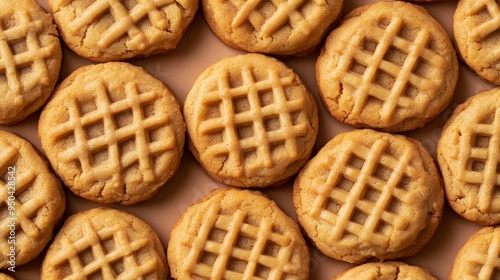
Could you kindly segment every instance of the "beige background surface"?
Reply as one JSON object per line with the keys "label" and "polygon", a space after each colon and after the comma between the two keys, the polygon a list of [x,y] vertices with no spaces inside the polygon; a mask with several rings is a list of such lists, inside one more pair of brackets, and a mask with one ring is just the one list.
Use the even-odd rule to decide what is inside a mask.
{"label": "beige background surface", "polygon": [[[243,53],[227,47],[214,36],[208,27],[199,10],[197,16],[176,50],[169,53],[148,58],[131,60],[130,62],[143,67],[170,87],[182,104],[194,81],[202,70],[221,58]],[[132,206],[109,205],[134,214],[146,221],[157,231],[163,243],[167,244],[170,232],[176,220],[187,207],[220,185],[209,178],[201,169],[190,153],[186,150],[179,170],[171,181],[155,196],[151,200]],[[418,255],[403,260],[409,263],[422,266],[441,279],[446,279],[455,255],[467,238],[481,228],[461,218],[446,205],[444,211],[442,222],[432,240]],[[460,77],[455,96],[448,109],[423,128],[406,134],[419,139],[433,155],[444,123],[456,105],[462,102],[470,96],[482,90],[492,88],[493,85],[481,80],[461,62],[460,69]],[[316,148],[318,149],[339,132],[351,130],[351,127],[341,124],[328,114],[319,98],[315,81],[314,66],[318,51],[305,58],[294,58],[282,60],[295,69],[315,96],[320,111],[320,130]],[[318,250],[311,247],[311,279],[329,279],[352,265],[330,259],[321,254]],[[456,7],[457,0],[443,0],[434,4],[421,4],[451,33],[453,13]],[[18,133],[26,138],[40,149],[40,143],[37,133],[38,112],[28,119],[14,126],[0,128]],[[276,201],[289,215],[295,219],[295,214],[292,204],[291,182],[279,188],[265,191],[267,195]],[[64,46],[64,62],[61,78],[68,76],[75,69],[83,65],[94,63],[79,57]],[[37,279],[42,256],[26,265],[16,268],[15,279]],[[95,207],[99,205],[84,200],[67,191],[67,214]],[[375,0],[345,0],[345,12],[362,5],[375,2]],[[48,11],[48,0],[37,0],[44,9]]]}

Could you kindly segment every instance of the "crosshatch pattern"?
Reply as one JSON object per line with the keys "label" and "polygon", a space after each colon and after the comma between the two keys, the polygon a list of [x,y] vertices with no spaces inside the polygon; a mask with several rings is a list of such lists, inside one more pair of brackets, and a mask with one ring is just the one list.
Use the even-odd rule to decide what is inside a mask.
{"label": "crosshatch pattern", "polygon": [[262,219],[257,222],[248,220],[248,213],[242,210],[237,210],[233,213],[224,213],[218,205],[212,204],[206,213],[197,213],[192,222],[195,226],[201,224],[197,233],[191,228],[182,239],[181,245],[189,247],[189,252],[185,259],[182,271],[189,273],[189,277],[197,276],[201,279],[285,279],[287,275],[295,275],[300,269],[300,264],[291,262],[296,245],[294,241],[282,232],[276,232],[272,221],[268,219]]}
{"label": "crosshatch pattern", "polygon": [[[259,35],[257,37],[270,38],[284,26],[290,26],[294,31],[291,36],[307,36],[313,31],[313,27],[311,23],[311,18],[314,19],[314,13],[312,13],[311,6],[317,9],[322,9],[327,5],[326,1],[322,0],[309,1],[305,0],[292,1],[274,0],[255,0],[249,1],[235,0],[231,0],[232,3],[238,10],[231,24],[233,28],[237,28],[248,22]],[[308,13],[303,12],[303,6],[309,6]],[[273,12],[265,12],[266,8]]]}
{"label": "crosshatch pattern", "polygon": [[463,262],[461,262],[462,269],[459,277],[464,280],[487,279],[497,279],[500,274],[500,261],[499,257],[500,253],[500,232],[498,229],[487,235],[483,235],[478,238],[485,238],[490,239],[479,246],[474,246],[474,248],[469,248],[467,254],[462,254]]}
{"label": "crosshatch pattern", "polygon": [[144,254],[148,252],[147,248],[149,241],[146,237],[140,238],[130,239],[126,228],[123,228],[123,224],[117,225],[110,225],[97,230],[90,221],[85,221],[80,225],[82,230],[81,238],[77,240],[70,240],[68,236],[64,242],[63,240],[64,247],[55,254],[51,259],[51,266],[60,271],[66,280],[73,279],[156,279],[154,276],[157,270],[158,262],[157,258],[142,258],[139,254]]}
{"label": "crosshatch pattern", "polygon": [[40,226],[37,222],[37,215],[46,207],[47,199],[41,194],[40,186],[36,182],[38,175],[32,170],[16,170],[15,177],[15,215],[11,216],[8,210],[8,196],[9,198],[7,174],[9,166],[17,166],[19,158],[19,153],[18,148],[0,139],[0,251],[3,256],[7,256],[10,246],[8,243],[10,230],[9,222],[11,217],[15,218],[16,232],[16,246],[20,248],[31,242],[30,240],[36,240],[41,236]]}
{"label": "crosshatch pattern", "polygon": [[498,191],[498,186],[500,186],[500,104],[497,103],[493,109],[481,112],[478,118],[469,120],[475,125],[468,125],[471,129],[462,130],[462,134],[459,144],[461,156],[459,158],[458,180],[466,184],[470,184],[477,193],[477,207],[482,212],[495,212],[500,211],[500,205],[494,203],[493,199],[495,191]]}
{"label": "crosshatch pattern", "polygon": [[297,138],[305,136],[308,130],[308,120],[305,110],[305,101],[302,95],[287,95],[287,87],[294,87],[294,76],[281,77],[276,69],[269,68],[268,75],[265,79],[256,79],[250,67],[245,67],[241,72],[242,85],[235,86],[230,84],[230,73],[223,70],[218,73],[216,80],[217,88],[213,91],[203,95],[201,99],[202,109],[208,117],[206,120],[201,120],[198,130],[203,137],[209,139],[216,139],[202,152],[201,157],[206,159],[222,157],[227,157],[228,165],[233,169],[225,171],[240,177],[244,172],[250,177],[263,167],[272,169],[278,162],[296,158],[299,152]]}
{"label": "crosshatch pattern", "polygon": [[[77,34],[82,28],[86,28],[93,23],[103,15],[108,15],[113,19],[111,24],[105,32],[100,32],[99,40],[97,42],[97,47],[106,48],[119,40],[124,36],[128,38],[126,43],[127,47],[140,50],[148,47],[147,43],[155,36],[147,35],[144,29],[145,25],[140,22],[147,20],[152,26],[152,28],[148,28],[148,32],[155,32],[168,30],[171,24],[178,21],[178,18],[182,17],[180,9],[177,8],[177,2],[173,0],[159,0],[155,1],[145,0],[138,0],[136,4],[130,7],[124,1],[118,0],[98,0],[93,3],[68,25],[73,34]],[[176,7],[174,9],[167,9],[168,6]],[[164,10],[168,10],[168,18]]]}
{"label": "crosshatch pattern", "polygon": [[380,18],[377,24],[370,25],[368,30],[361,30],[351,38],[339,60],[338,65],[333,72],[333,78],[354,88],[354,107],[350,115],[354,117],[359,116],[368,103],[375,101],[379,103],[381,120],[386,121],[390,120],[399,109],[409,109],[413,112],[424,112],[432,99],[428,92],[433,92],[444,83],[443,74],[447,61],[429,47],[433,36],[431,30],[420,28],[417,34],[407,34],[407,21],[399,17],[394,17],[390,19]]}
{"label": "crosshatch pattern", "polygon": [[[176,148],[175,134],[166,111],[158,110],[150,110],[158,102],[166,102],[154,91],[140,92],[137,85],[133,82],[127,83],[124,88],[125,94],[122,99],[114,100],[104,82],[98,80],[88,85],[85,91],[89,93],[90,98],[86,100],[75,98],[73,102],[69,104],[68,112],[69,116],[66,121],[54,127],[51,132],[51,138],[58,143],[69,143],[59,155],[59,160],[64,163],[77,169],[81,173],[80,178],[84,184],[107,180],[113,182],[107,186],[122,192],[125,184],[131,183],[148,182],[153,182],[158,175],[155,173],[154,158]],[[126,177],[128,168],[136,168],[140,170],[140,174],[132,175],[134,177]]]}
{"label": "crosshatch pattern", "polygon": [[419,177],[420,172],[411,165],[414,150],[409,146],[405,146],[399,157],[387,152],[390,144],[387,139],[379,139],[370,146],[349,141],[345,142],[345,151],[340,158],[326,157],[322,165],[324,174],[313,179],[314,188],[317,193],[315,200],[310,209],[310,216],[332,226],[329,242],[336,242],[348,235],[354,236],[363,242],[378,245],[384,248],[388,246],[395,231],[404,231],[419,218],[411,210],[414,198],[412,182]]}
{"label": "crosshatch pattern", "polygon": [[[500,28],[500,6],[497,1],[493,0],[478,0],[474,2],[474,6],[468,13],[469,16],[473,16],[481,14],[487,14],[488,16],[483,18],[487,19],[486,20],[474,26],[470,26],[473,28],[469,32],[472,39],[476,42],[481,42],[496,33]],[[498,61],[499,54],[496,54],[497,59]]]}
{"label": "crosshatch pattern", "polygon": [[[2,93],[4,97],[10,104],[14,105],[26,102],[31,102],[34,100],[24,100],[29,97],[21,93],[31,90],[39,85],[48,86],[50,82],[50,75],[48,71],[46,60],[50,58],[53,54],[55,49],[55,45],[43,46],[38,37],[40,33],[44,31],[45,26],[43,20],[32,20],[27,12],[17,12],[8,18],[12,20],[16,19],[15,24],[11,23],[7,24],[0,21],[0,78],[5,78],[10,90]],[[28,73],[25,69],[30,69],[33,74],[22,78],[21,72]],[[39,96],[31,96],[31,98],[36,98]],[[20,47],[22,43],[25,47]]]}

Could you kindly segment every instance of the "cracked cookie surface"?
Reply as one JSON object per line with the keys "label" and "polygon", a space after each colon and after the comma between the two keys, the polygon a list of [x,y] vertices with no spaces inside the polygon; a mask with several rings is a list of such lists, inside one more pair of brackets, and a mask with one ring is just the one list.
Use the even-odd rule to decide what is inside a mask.
{"label": "cracked cookie surface", "polygon": [[62,37],[68,47],[81,56],[96,61],[112,61],[129,59],[135,57],[153,55],[159,53],[164,53],[175,48],[192,21],[198,8],[198,1],[192,0],[159,0],[155,1],[145,0],[95,0],[91,1],[83,0],[66,1],[62,0],[49,0],[49,6]]}
{"label": "cracked cookie surface", "polygon": [[67,218],[48,249],[41,266],[41,272],[40,279],[45,280],[80,279],[148,279],[167,280],[168,270],[164,246],[157,234],[151,226],[138,217],[121,210],[105,207],[98,207],[73,214]]}
{"label": "cracked cookie surface", "polygon": [[228,187],[222,187],[213,191],[187,209],[175,224],[170,236],[167,253],[168,262],[173,279],[228,279],[232,280],[247,279],[279,279],[302,280],[309,279],[310,256],[308,248],[297,224],[280,209],[278,205],[260,192]]}
{"label": "cracked cookie surface", "polygon": [[141,68],[125,62],[110,62],[106,63],[84,66],[76,70],[57,87],[53,97],[42,111],[39,121],[39,134],[42,147],[56,172],[73,193],[87,199],[101,203],[110,203],[133,204],[150,198],[171,178],[178,168],[183,152],[185,136],[185,126],[180,106],[175,96],[167,86]]}
{"label": "cracked cookie surface", "polygon": [[0,105],[0,124],[12,125],[23,120],[43,106],[49,98],[59,78],[62,60],[62,51],[58,32],[51,16],[47,13],[33,0],[5,0],[0,2],[0,62],[0,91],[3,101]]}
{"label": "cracked cookie surface", "polygon": [[6,269],[11,267],[12,253],[14,253],[14,260],[15,266],[20,266],[31,261],[41,254],[54,235],[63,217],[66,206],[66,198],[61,183],[51,170],[49,165],[39,151],[27,140],[17,135],[0,129],[0,235],[5,238],[0,238],[0,269]]}
{"label": "cracked cookie surface", "polygon": [[401,280],[408,279],[431,280],[437,280],[437,278],[432,275],[425,269],[418,266],[411,265],[398,261],[391,261],[389,262],[374,262],[361,265],[351,268],[336,276],[333,280],[348,280],[352,279],[361,280]]}
{"label": "cracked cookie surface", "polygon": [[444,28],[423,8],[417,5],[400,1],[389,2],[383,1],[359,7],[347,14],[339,25],[328,36],[316,63],[316,78],[320,95],[327,110],[338,120],[358,128],[372,128],[388,132],[399,132],[412,130],[424,125],[445,109],[453,97],[458,77],[458,60],[450,39]]}
{"label": "cracked cookie surface", "polygon": [[310,156],[316,140],[318,128],[318,113],[316,104],[312,95],[292,69],[277,59],[260,54],[247,54],[222,59],[206,69],[198,78],[187,96],[184,106],[184,115],[189,136],[188,146],[207,174],[216,180],[232,186],[261,188],[278,185],[288,179],[300,169]]}
{"label": "cracked cookie surface", "polygon": [[226,1],[208,0],[202,0],[202,5],[206,21],[218,38],[229,46],[246,51],[286,56],[305,56],[314,50],[329,30],[339,19],[343,10],[344,0],[318,0],[280,1],[258,0],[243,1],[235,0]]}
{"label": "cracked cookie surface", "polygon": [[474,95],[463,103],[456,107],[451,117],[445,125],[437,146],[437,157],[444,179],[447,200],[452,208],[464,218],[481,225],[494,225],[500,223],[500,163],[500,88],[494,88]]}
{"label": "cracked cookie surface", "polygon": [[469,238],[458,252],[454,260],[449,276],[448,280],[473,279],[498,279],[500,268],[499,262],[500,258],[500,228],[489,226],[479,230]]}
{"label": "cracked cookie surface", "polygon": [[499,20],[500,16],[500,2],[493,0],[459,0],[453,18],[453,37],[456,43],[457,50],[462,60],[483,79],[496,84],[500,86],[500,56],[497,50],[500,39],[499,28],[500,30],[500,24]]}
{"label": "cracked cookie surface", "polygon": [[315,246],[326,255],[332,258],[352,263],[360,263],[376,260],[380,261],[410,256],[419,252],[431,238],[440,222],[444,203],[444,194],[441,179],[432,157],[418,141],[407,137],[363,129],[339,134],[324,146],[302,169],[294,182],[293,201],[298,221]]}

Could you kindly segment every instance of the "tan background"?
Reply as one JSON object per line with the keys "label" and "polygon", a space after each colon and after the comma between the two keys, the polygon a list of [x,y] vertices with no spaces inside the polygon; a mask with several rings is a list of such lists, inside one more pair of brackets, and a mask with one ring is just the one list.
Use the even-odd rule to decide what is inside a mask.
{"label": "tan background", "polygon": [[[130,62],[143,67],[170,87],[182,104],[195,79],[202,70],[221,58],[244,53],[227,47],[214,36],[208,27],[200,10],[191,26],[185,35],[177,49],[167,54],[148,58],[131,60]],[[163,243],[167,244],[170,232],[176,220],[187,207],[220,185],[209,178],[201,169],[190,153],[186,151],[179,170],[174,177],[158,194],[148,201],[132,206],[110,205],[134,214],[146,221],[157,231]],[[409,263],[422,266],[430,270],[432,274],[444,280],[447,276],[456,253],[469,236],[481,228],[461,218],[446,205],[444,211],[442,222],[432,240],[418,255],[404,260]],[[419,139],[433,155],[441,132],[441,128],[455,106],[479,91],[493,87],[493,85],[481,80],[461,63],[460,68],[460,77],[455,97],[448,108],[433,121],[423,128],[406,134]],[[320,130],[316,148],[318,149],[339,132],[346,131],[353,128],[339,123],[328,114],[319,98],[315,81],[314,65],[318,51],[305,58],[296,58],[283,60],[299,74],[316,98],[320,112]],[[330,259],[321,254],[317,249],[311,248],[311,279],[329,279],[352,265]],[[434,4],[421,4],[451,33],[453,13],[456,7],[457,0],[443,0]],[[37,133],[38,112],[28,119],[14,126],[0,128],[15,132],[25,137],[40,149],[40,143]],[[282,187],[264,192],[281,206],[285,212],[295,219],[295,214],[292,204],[291,182]],[[61,77],[65,77],[78,67],[93,63],[78,56],[64,47],[64,59]],[[14,275],[17,279],[38,279],[42,256],[26,265],[19,267]],[[68,204],[67,214],[94,207],[98,205],[79,198],[67,191]],[[345,0],[345,13],[361,5],[377,2],[372,0]],[[48,11],[48,0],[36,0],[44,9]]]}

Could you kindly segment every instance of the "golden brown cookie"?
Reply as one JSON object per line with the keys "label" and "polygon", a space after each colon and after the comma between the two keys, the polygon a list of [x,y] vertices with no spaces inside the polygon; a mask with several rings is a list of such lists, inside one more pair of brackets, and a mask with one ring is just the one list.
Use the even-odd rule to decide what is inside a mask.
{"label": "golden brown cookie", "polygon": [[170,236],[167,253],[168,261],[173,279],[296,279],[309,279],[309,267],[310,257],[308,248],[297,224],[281,210],[277,204],[257,191],[244,190],[233,188],[221,188],[215,190],[193,205],[188,208],[175,224]]}
{"label": "golden brown cookie", "polygon": [[76,194],[87,199],[101,203],[110,203],[133,204],[150,198],[171,178],[178,168],[184,148],[185,127],[179,103],[167,86],[141,68],[124,62],[111,62],[102,64],[84,66],[76,70],[58,86],[52,98],[42,112],[38,126],[42,147],[56,172],[67,186]]}
{"label": "golden brown cookie", "polygon": [[400,1],[390,2],[383,1],[359,7],[349,13],[338,27],[331,32],[318,58],[316,66],[316,76],[319,92],[324,104],[331,114],[338,120],[356,127],[368,127],[389,132],[398,132],[411,130],[423,126],[446,108],[453,96],[458,78],[458,60],[450,39],[443,27],[421,6]]}
{"label": "golden brown cookie", "polygon": [[457,213],[469,220],[482,225],[489,225],[500,224],[500,171],[499,167],[500,151],[500,88],[495,88],[477,94],[471,97],[465,102],[457,106],[444,128],[437,146],[437,157],[443,176],[448,203]]}
{"label": "golden brown cookie", "polygon": [[41,253],[52,238],[65,210],[66,200],[61,183],[51,171],[49,165],[34,146],[26,140],[12,133],[0,130],[0,258],[0,269],[10,270],[27,263],[35,258]]}
{"label": "golden brown cookie", "polygon": [[498,20],[500,17],[500,2],[493,0],[460,0],[455,11],[453,19],[453,34],[457,49],[460,56],[465,63],[482,78],[490,82],[500,85],[500,54],[498,51],[498,43],[500,39],[500,23]]}
{"label": "golden brown cookie", "polygon": [[425,269],[418,266],[411,265],[398,261],[390,261],[388,262],[373,262],[360,265],[346,270],[332,279],[337,280],[413,280],[439,280],[432,275]]}
{"label": "golden brown cookie", "polygon": [[123,211],[104,207],[100,207],[74,214],[67,219],[49,247],[42,264],[41,275],[41,280],[79,279],[167,279],[168,269],[164,247],[155,231],[146,222],[135,216]]}
{"label": "golden brown cookie", "polygon": [[486,227],[481,229],[469,238],[458,253],[455,259],[449,276],[449,280],[476,279],[499,279],[500,275],[500,228],[496,227]]}
{"label": "golden brown cookie", "polygon": [[39,109],[47,100],[51,94],[58,80],[62,61],[62,52],[57,30],[52,18],[33,0],[1,0],[0,5],[0,50],[0,90],[2,102],[0,104],[0,124],[13,124],[25,119],[29,115]]}
{"label": "golden brown cookie", "polygon": [[160,53],[164,53],[175,48],[192,21],[198,8],[198,0],[159,0],[155,1],[145,0],[96,0],[92,1],[82,0],[49,0],[49,7],[60,30],[62,38],[68,46],[80,56],[96,61],[124,60],[139,56],[148,56]]}
{"label": "golden brown cookie", "polygon": [[441,1],[443,0],[404,0],[404,1],[416,3],[420,4],[427,3],[432,3]]}
{"label": "golden brown cookie", "polygon": [[234,0],[230,1],[202,0],[203,8],[205,17],[211,29],[220,40],[231,47],[251,52],[291,56],[305,56],[316,48],[332,26],[342,14],[344,0],[322,0],[280,1],[258,0],[244,1]]}
{"label": "golden brown cookie", "polygon": [[0,273],[0,280],[14,280],[16,279],[6,274]]}
{"label": "golden brown cookie", "polygon": [[187,96],[184,106],[184,115],[190,140],[189,147],[206,172],[216,180],[229,185],[241,187],[265,187],[278,185],[288,179],[300,169],[310,156],[315,143],[318,127],[318,113],[314,98],[291,68],[276,59],[259,54],[247,54],[226,58],[217,62],[205,70],[198,78]]}
{"label": "golden brown cookie", "polygon": [[339,260],[354,263],[376,260],[382,261],[414,255],[428,242],[433,235],[440,221],[444,203],[444,194],[441,179],[432,157],[418,141],[407,137],[363,129],[339,134],[324,146],[302,169],[294,183],[293,200],[299,222],[316,247],[326,255]]}

